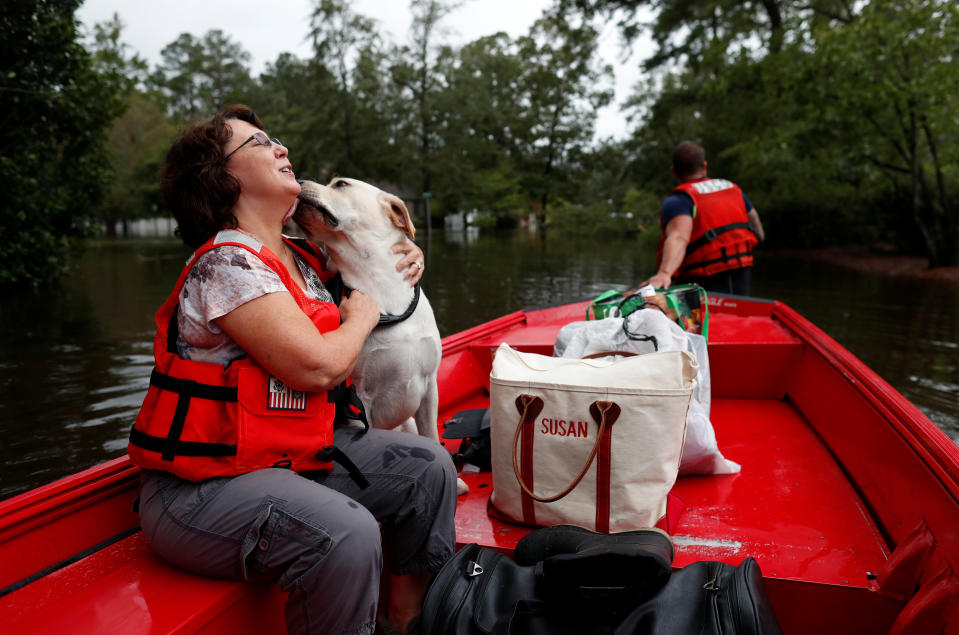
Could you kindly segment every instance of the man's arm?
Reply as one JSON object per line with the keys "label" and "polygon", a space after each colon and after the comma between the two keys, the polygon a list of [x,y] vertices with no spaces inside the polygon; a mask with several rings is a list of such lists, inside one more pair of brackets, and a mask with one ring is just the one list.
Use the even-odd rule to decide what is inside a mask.
{"label": "man's arm", "polygon": [[755,208],[750,208],[747,214],[748,222],[750,229],[755,235],[760,242],[763,242],[765,238],[762,224],[759,215]]}
{"label": "man's arm", "polygon": [[669,221],[665,229],[665,239],[663,249],[663,254],[658,271],[650,278],[638,286],[650,284],[657,288],[669,288],[673,277],[680,268],[685,256],[685,251],[690,239],[693,225],[693,218],[688,215],[678,215]]}

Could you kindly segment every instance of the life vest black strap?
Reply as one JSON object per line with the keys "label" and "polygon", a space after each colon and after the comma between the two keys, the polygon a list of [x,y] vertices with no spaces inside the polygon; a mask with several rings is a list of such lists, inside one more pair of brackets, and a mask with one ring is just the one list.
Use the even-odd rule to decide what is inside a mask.
{"label": "life vest black strap", "polygon": [[369,487],[370,483],[359,469],[342,450],[333,445],[329,445],[322,448],[318,451],[316,456],[318,460],[329,462],[332,461],[338,463],[346,469],[351,479],[362,489]]}
{"label": "life vest black strap", "polygon": [[724,225],[714,228],[709,228],[698,238],[687,245],[686,252],[687,256],[714,240],[720,235],[727,232],[739,229],[750,229],[748,222],[738,222]]}
{"label": "life vest black strap", "polygon": [[130,442],[146,450],[164,454],[170,453],[175,456],[202,457],[222,457],[235,456],[237,452],[237,446],[233,444],[226,444],[177,440],[172,440],[166,437],[160,437],[147,434],[133,427],[130,433]]}
{"label": "life vest black strap", "polygon": [[748,247],[745,251],[729,254],[724,253],[721,257],[694,263],[682,269],[680,279],[688,278],[694,276],[693,272],[699,269],[703,269],[709,265],[728,262],[732,260],[741,260],[752,255],[752,250]]}
{"label": "life vest black strap", "polygon": [[172,461],[178,456],[234,456],[237,452],[237,445],[200,442],[181,441],[180,437],[183,431],[191,400],[195,398],[231,402],[236,402],[238,398],[237,388],[212,385],[175,377],[165,374],[154,368],[151,374],[150,384],[164,390],[178,394],[177,401],[168,434],[163,438],[145,434],[134,427],[131,431],[130,442],[149,451],[159,452],[163,461]]}
{"label": "life vest black strap", "polygon": [[178,325],[179,303],[174,308],[172,312],[167,331],[167,352],[178,356],[177,344],[178,332]]}
{"label": "life vest black strap", "polygon": [[219,401],[234,402],[238,401],[238,391],[236,387],[228,387],[205,384],[191,380],[177,378],[163,373],[154,368],[151,374],[150,384],[162,389],[182,395],[188,394],[192,397]]}
{"label": "life vest black strap", "polygon": [[335,404],[335,418],[334,425],[347,423],[347,421],[358,421],[364,424],[365,429],[364,434],[370,427],[364,405],[357,393],[354,385],[347,386],[345,382],[328,391],[328,402]]}

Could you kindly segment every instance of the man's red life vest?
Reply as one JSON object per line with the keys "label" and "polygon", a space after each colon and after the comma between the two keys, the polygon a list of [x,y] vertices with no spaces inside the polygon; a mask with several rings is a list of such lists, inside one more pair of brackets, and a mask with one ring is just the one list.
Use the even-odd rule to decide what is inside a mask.
{"label": "man's red life vest", "polygon": [[[157,332],[154,341],[155,364],[148,392],[131,431],[128,449],[132,462],[140,467],[167,471],[187,480],[197,481],[216,476],[231,476],[268,467],[286,467],[297,471],[329,469],[329,456],[318,457],[318,451],[333,443],[333,424],[347,389],[341,388],[321,393],[295,391],[275,378],[248,356],[227,365],[182,359],[177,352],[179,294],[197,257],[218,246],[233,245],[249,250],[278,274],[294,299],[322,333],[334,330],[341,324],[337,305],[308,298],[276,255],[259,242],[236,230],[223,230],[196,251],[181,274],[172,293],[156,314]],[[322,277],[330,277],[313,253],[285,239]]]}
{"label": "man's red life vest", "polygon": [[[753,266],[752,249],[759,242],[749,227],[742,191],[736,184],[724,179],[704,179],[681,184],[672,191],[686,192],[692,199],[694,204],[693,227],[684,260],[674,278],[683,279],[706,277],[728,270]],[[665,226],[658,247],[657,264],[661,264],[665,239]]]}

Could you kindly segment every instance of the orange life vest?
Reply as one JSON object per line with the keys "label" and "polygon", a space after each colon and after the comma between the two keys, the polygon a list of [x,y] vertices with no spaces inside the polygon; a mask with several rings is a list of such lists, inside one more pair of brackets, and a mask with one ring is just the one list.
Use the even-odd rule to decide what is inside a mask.
{"label": "orange life vest", "polygon": [[[693,226],[685,257],[679,270],[674,277],[678,279],[702,278],[728,270],[749,267],[753,265],[752,248],[759,242],[749,227],[742,191],[736,184],[724,179],[704,179],[681,184],[672,191],[686,192],[694,202]],[[665,226],[658,247],[657,264],[661,263],[665,238]]]}
{"label": "orange life vest", "polygon": [[[332,445],[334,420],[339,416],[353,418],[361,407],[353,391],[345,386],[321,393],[295,391],[275,378],[248,356],[226,365],[183,359],[177,353],[179,294],[194,263],[201,254],[224,245],[240,246],[254,254],[278,274],[294,300],[322,333],[336,329],[341,322],[337,305],[308,298],[276,255],[260,243],[236,230],[224,230],[198,249],[184,268],[170,296],[155,315],[157,331],[154,341],[155,364],[148,391],[131,432],[128,449],[132,462],[141,467],[166,471],[195,482],[215,476],[231,476],[267,467],[286,467],[297,471],[328,469],[330,458],[338,458]],[[285,239],[322,277],[330,277],[314,255],[291,240]]]}

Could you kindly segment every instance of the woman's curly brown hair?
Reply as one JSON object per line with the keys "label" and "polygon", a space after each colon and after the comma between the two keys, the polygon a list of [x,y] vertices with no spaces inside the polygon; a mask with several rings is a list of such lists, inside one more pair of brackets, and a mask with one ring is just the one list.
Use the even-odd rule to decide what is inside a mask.
{"label": "woman's curly brown hair", "polygon": [[224,148],[233,136],[227,121],[239,119],[264,130],[263,124],[252,109],[244,105],[234,105],[226,108],[208,120],[195,125],[181,134],[167,153],[161,174],[161,190],[178,223],[176,233],[189,247],[198,248],[223,228],[237,228],[237,221],[232,211],[239,197],[241,189],[240,183],[227,169]]}

